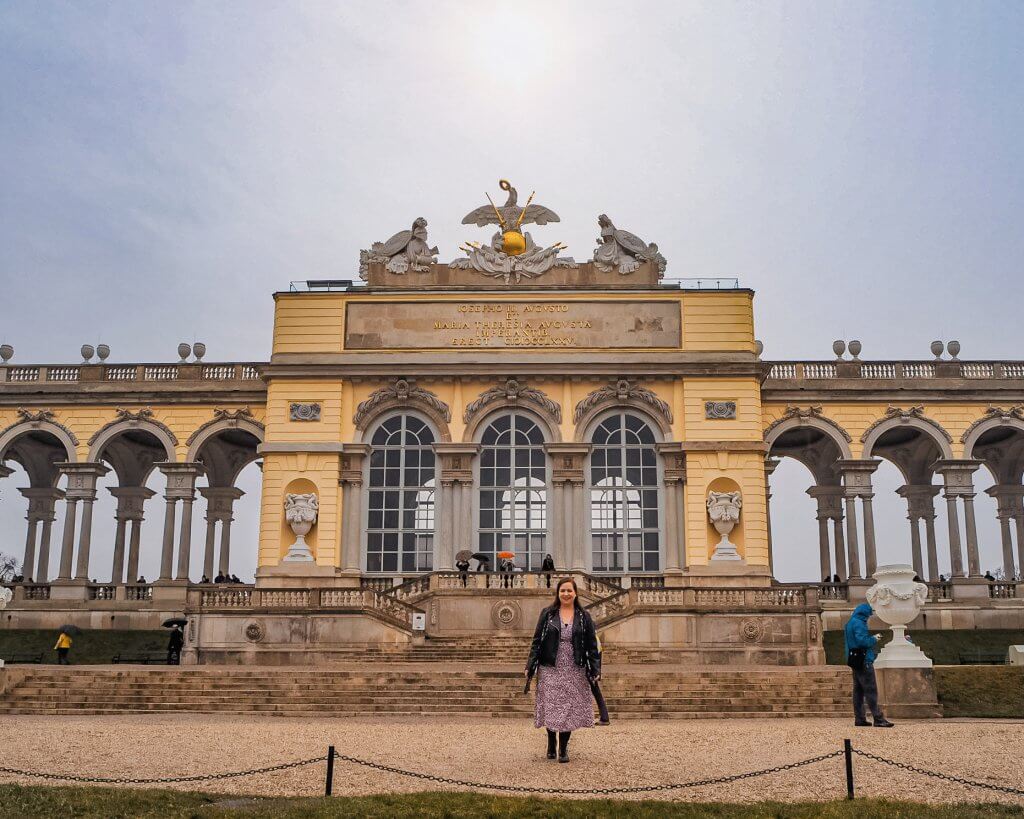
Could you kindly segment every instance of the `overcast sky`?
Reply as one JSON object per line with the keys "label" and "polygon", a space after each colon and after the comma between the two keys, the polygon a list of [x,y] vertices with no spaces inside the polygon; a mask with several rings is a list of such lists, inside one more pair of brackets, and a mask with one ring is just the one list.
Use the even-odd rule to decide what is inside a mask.
{"label": "overcast sky", "polygon": [[[566,242],[577,259],[590,256],[599,212],[661,248],[675,277],[735,277],[756,291],[757,327],[767,358],[828,358],[833,338],[862,339],[865,358],[927,358],[931,339],[960,339],[964,358],[1024,358],[1019,329],[1024,178],[1021,148],[1024,5],[1017,3],[442,3],[46,3],[0,3],[0,339],[16,346],[15,363],[75,362],[82,342],[111,344],[111,361],[170,361],[179,341],[206,341],[209,360],[261,360],[269,356],[273,292],[300,278],[356,278],[359,250],[425,216],[443,261],[456,257],[461,240],[482,237],[459,222],[503,176],[560,214],[562,222],[535,230],[538,240]],[[779,470],[773,501],[780,577],[817,576],[816,526],[800,493],[811,481],[803,467],[787,464]],[[258,480],[252,470],[235,547],[252,572]],[[906,550],[905,512],[878,500],[881,549]],[[24,525],[5,480],[0,525],[19,556]],[[95,575],[109,569],[104,520],[97,522]]]}

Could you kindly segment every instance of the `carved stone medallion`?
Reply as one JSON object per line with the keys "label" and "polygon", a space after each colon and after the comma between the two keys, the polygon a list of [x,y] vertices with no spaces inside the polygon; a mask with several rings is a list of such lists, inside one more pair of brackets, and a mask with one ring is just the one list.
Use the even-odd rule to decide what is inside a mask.
{"label": "carved stone medallion", "polygon": [[512,629],[517,627],[522,621],[522,612],[518,603],[514,601],[502,600],[494,604],[491,613],[492,622],[498,629]]}
{"label": "carved stone medallion", "polygon": [[250,621],[244,628],[244,635],[246,640],[250,642],[255,643],[262,641],[265,635],[265,626],[259,621]]}
{"label": "carved stone medallion", "polygon": [[318,403],[290,403],[290,421],[319,421],[321,417],[321,405]]}

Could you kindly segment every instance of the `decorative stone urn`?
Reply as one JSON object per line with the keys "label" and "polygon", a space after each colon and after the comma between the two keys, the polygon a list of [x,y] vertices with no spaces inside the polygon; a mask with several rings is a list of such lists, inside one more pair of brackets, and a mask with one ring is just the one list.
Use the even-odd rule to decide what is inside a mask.
{"label": "decorative stone urn", "polygon": [[874,664],[876,668],[932,668],[932,661],[916,646],[907,640],[905,633],[907,624],[913,621],[928,598],[928,590],[925,584],[914,580],[915,572],[912,566],[904,564],[881,565],[873,575],[877,583],[866,591],[866,598],[877,616],[891,627],[893,638],[880,652]]}
{"label": "decorative stone urn", "polygon": [[314,558],[305,538],[316,522],[318,511],[318,499],[315,493],[306,494],[288,494],[285,498],[285,513],[286,519],[296,537],[295,541],[289,548],[282,562],[313,562]]}
{"label": "decorative stone urn", "polygon": [[714,561],[738,561],[742,559],[739,555],[735,545],[729,540],[728,536],[738,523],[742,504],[741,493],[737,491],[728,493],[711,491],[708,495],[707,502],[708,514],[712,524],[721,537],[711,558]]}

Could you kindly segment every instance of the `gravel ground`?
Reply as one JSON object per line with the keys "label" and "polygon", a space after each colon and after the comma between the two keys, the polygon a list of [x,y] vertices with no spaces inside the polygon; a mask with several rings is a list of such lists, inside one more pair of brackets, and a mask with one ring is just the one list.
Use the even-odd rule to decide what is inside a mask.
{"label": "gravel ground", "polygon": [[[141,777],[196,774],[247,769],[324,754],[331,743],[343,754],[427,773],[493,783],[584,788],[670,783],[733,774],[793,762],[839,749],[847,736],[858,748],[935,771],[1024,789],[1024,721],[903,721],[894,729],[853,728],[851,721],[822,719],[623,721],[574,733],[569,766],[544,759],[544,734],[525,720],[323,719],[173,715],[168,716],[80,717],[5,716],[0,722],[0,766],[84,775]],[[831,800],[846,795],[842,757],[803,768],[732,783],[636,797],[702,801]],[[932,802],[987,801],[1024,802],[1021,798],[930,779],[855,756],[857,794]],[[325,765],[316,765],[250,777],[176,786],[189,790],[261,795],[322,795]],[[334,794],[353,795],[452,788],[337,761]],[[0,782],[47,782],[0,773]]]}

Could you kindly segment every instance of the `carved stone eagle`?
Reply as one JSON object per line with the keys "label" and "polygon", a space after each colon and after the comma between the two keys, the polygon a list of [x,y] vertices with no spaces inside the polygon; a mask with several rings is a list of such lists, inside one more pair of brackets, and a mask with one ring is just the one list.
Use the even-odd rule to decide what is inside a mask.
{"label": "carved stone eagle", "polygon": [[[499,180],[499,185],[501,189],[508,192],[507,201],[501,206],[494,206],[487,204],[474,209],[463,218],[462,224],[475,224],[480,227],[490,224],[501,224],[504,219],[503,229],[520,224],[535,223],[539,225],[544,225],[550,222],[560,222],[559,216],[547,207],[535,204],[530,204],[525,208],[518,206],[517,201],[518,197],[517,191],[508,180]],[[496,211],[502,215],[500,220]],[[520,214],[523,218],[520,223]]]}

